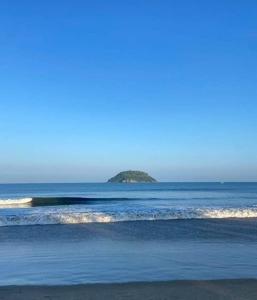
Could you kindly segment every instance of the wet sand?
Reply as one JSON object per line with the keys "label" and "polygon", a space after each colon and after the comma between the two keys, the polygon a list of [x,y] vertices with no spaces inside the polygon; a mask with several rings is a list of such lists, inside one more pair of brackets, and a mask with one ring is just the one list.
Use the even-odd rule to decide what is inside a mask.
{"label": "wet sand", "polygon": [[157,282],[144,282],[134,283],[112,284],[97,284],[56,286],[14,286],[0,287],[0,299],[3,300],[52,300],[79,300],[122,299],[144,299],[159,300],[169,299],[186,300],[190,299],[194,300],[206,300],[210,299],[214,300],[249,300],[257,299],[257,280],[245,279],[238,280],[221,280],[199,281],[179,281]]}

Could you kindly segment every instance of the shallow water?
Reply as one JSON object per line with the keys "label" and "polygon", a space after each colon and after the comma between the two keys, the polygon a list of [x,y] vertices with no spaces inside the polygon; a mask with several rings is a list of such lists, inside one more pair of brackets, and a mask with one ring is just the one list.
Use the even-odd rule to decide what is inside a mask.
{"label": "shallow water", "polygon": [[0,234],[1,241],[0,250],[0,285],[17,284],[65,284],[105,282],[149,281],[179,279],[209,279],[232,278],[257,278],[257,219],[240,220],[229,220],[185,220],[129,222],[100,224],[37,226],[0,227]]}

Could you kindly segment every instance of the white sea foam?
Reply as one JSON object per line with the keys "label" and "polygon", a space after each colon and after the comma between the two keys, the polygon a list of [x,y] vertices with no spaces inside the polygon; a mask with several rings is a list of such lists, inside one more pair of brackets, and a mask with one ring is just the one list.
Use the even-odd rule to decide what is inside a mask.
{"label": "white sea foam", "polygon": [[154,210],[149,211],[141,210],[117,211],[101,212],[97,211],[77,212],[52,212],[54,211],[23,214],[0,215],[0,226],[29,225],[68,224],[97,223],[120,222],[125,221],[163,220],[186,219],[202,219],[217,218],[221,219],[230,218],[252,218],[257,217],[257,208],[203,208],[199,209],[176,209]]}
{"label": "white sea foam", "polygon": [[32,200],[32,198],[21,198],[17,199],[0,199],[0,206],[18,206],[24,204],[30,203]]}

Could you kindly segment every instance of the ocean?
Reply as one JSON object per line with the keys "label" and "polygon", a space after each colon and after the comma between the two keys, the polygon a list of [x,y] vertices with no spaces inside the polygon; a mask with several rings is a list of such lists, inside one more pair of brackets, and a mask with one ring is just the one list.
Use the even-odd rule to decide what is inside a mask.
{"label": "ocean", "polygon": [[110,282],[150,281],[181,279],[212,279],[257,278],[257,183],[161,183],[147,184],[76,183],[72,184],[0,184],[0,285],[41,284],[68,284]]}

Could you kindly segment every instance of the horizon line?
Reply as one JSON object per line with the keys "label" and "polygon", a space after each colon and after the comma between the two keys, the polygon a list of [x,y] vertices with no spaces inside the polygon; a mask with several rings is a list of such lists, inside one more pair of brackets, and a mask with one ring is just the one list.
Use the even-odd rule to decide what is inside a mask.
{"label": "horizon line", "polygon": [[62,182],[0,182],[0,185],[4,185],[21,184],[106,184],[104,183],[111,184],[126,184],[130,185],[139,184],[149,184],[168,183],[218,183],[222,184],[231,183],[257,183],[257,179],[256,181],[218,181],[192,181],[186,180],[188,181],[165,181],[149,182],[145,182],[121,183],[122,182],[113,183],[106,181],[96,181],[98,182],[90,181],[86,181]]}

